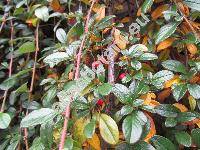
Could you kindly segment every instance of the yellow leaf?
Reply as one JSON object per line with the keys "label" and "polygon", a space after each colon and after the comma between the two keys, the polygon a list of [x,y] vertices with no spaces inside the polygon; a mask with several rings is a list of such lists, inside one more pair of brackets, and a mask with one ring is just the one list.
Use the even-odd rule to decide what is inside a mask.
{"label": "yellow leaf", "polygon": [[98,136],[95,132],[91,139],[87,139],[87,141],[91,146],[93,148],[96,150],[101,150],[100,141]]}
{"label": "yellow leaf", "polygon": [[165,5],[161,5],[156,8],[152,13],[151,15],[153,20],[155,20],[163,15],[163,12],[167,10],[169,6],[168,4],[163,4]]}
{"label": "yellow leaf", "polygon": [[187,112],[188,110],[188,108],[182,104],[178,103],[174,103],[176,104],[172,104],[182,112]]}
{"label": "yellow leaf", "polygon": [[30,18],[32,19],[28,19],[27,18],[26,23],[30,25],[28,26],[32,26],[36,27],[38,20],[38,18]]}
{"label": "yellow leaf", "polygon": [[152,117],[146,113],[144,114],[146,115],[150,122],[150,130],[147,136],[146,136],[144,140],[145,142],[149,142],[149,141],[156,133],[155,125],[154,121]]}
{"label": "yellow leaf", "polygon": [[160,104],[160,103],[155,100],[156,96],[154,93],[148,93],[146,94],[141,96],[140,98],[144,100],[143,104],[146,105],[153,106],[154,107]]}
{"label": "yellow leaf", "polygon": [[149,36],[145,35],[142,42],[143,45],[147,45],[148,43],[148,37]]}
{"label": "yellow leaf", "polygon": [[194,110],[196,106],[196,100],[191,96],[188,97],[188,98],[191,110]]}
{"label": "yellow leaf", "polygon": [[160,51],[165,49],[171,46],[173,43],[175,39],[173,38],[169,38],[165,40],[160,43],[157,48],[157,52],[161,52]]}
{"label": "yellow leaf", "polygon": [[193,55],[195,55],[196,54],[198,50],[196,46],[193,44],[186,44],[188,51]]}
{"label": "yellow leaf", "polygon": [[124,49],[126,48],[126,44],[128,43],[125,38],[126,37],[122,36],[120,30],[116,29],[114,31],[114,37],[116,44],[119,48],[123,50]]}
{"label": "yellow leaf", "polygon": [[117,144],[119,140],[119,132],[118,127],[115,121],[109,116],[105,114],[101,114],[99,118],[99,127],[100,133],[102,137],[107,143],[112,144]]}
{"label": "yellow leaf", "polygon": [[175,75],[172,79],[167,81],[166,83],[165,81],[165,85],[164,88],[168,88],[172,86],[174,84],[176,84],[180,82],[180,80],[179,75]]}
{"label": "yellow leaf", "polygon": [[102,8],[101,6],[97,12],[96,22],[97,21],[98,21],[102,20],[105,16],[105,6],[102,6]]}
{"label": "yellow leaf", "polygon": [[77,120],[76,121],[73,128],[74,129],[73,133],[74,139],[75,140],[79,141],[80,144],[83,144],[86,140],[86,136],[84,134],[84,130],[85,126],[89,123],[89,119],[81,118]]}

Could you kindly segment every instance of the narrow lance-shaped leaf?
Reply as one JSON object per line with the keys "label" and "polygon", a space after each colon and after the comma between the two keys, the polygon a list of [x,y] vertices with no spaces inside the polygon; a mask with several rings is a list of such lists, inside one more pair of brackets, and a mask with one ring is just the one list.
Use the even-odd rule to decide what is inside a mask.
{"label": "narrow lance-shaped leaf", "polygon": [[158,44],[166,39],[172,35],[175,31],[177,27],[180,23],[178,22],[174,22],[170,23],[160,28],[160,29],[156,36],[155,40],[156,44]]}

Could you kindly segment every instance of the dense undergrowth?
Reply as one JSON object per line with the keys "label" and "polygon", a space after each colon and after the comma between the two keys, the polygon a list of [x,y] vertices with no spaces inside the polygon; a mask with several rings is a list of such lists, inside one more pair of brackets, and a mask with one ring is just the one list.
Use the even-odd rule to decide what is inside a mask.
{"label": "dense undergrowth", "polygon": [[55,149],[64,150],[77,149],[98,150],[110,149],[125,150],[129,149],[144,150],[162,150],[195,149],[200,148],[200,67],[200,22],[200,0],[194,0],[79,0],[12,0],[4,1],[0,0],[0,58],[1,62],[0,69],[1,108],[0,117],[0,150],[28,149],[33,150],[50,150]]}

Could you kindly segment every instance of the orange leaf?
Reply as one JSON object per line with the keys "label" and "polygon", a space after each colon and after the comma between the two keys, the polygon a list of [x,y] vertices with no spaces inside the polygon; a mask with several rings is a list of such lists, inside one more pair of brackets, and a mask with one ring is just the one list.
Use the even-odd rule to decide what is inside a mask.
{"label": "orange leaf", "polygon": [[150,122],[150,130],[148,134],[145,138],[144,141],[147,142],[156,134],[155,124],[153,118],[149,115],[146,113],[145,114],[149,120]]}
{"label": "orange leaf", "polygon": [[182,13],[186,15],[187,16],[189,16],[189,8],[181,2],[178,2],[178,5]]}
{"label": "orange leaf", "polygon": [[163,5],[161,5],[156,8],[152,13],[151,15],[153,20],[155,20],[164,14],[161,14],[168,9],[169,5],[165,4]]}
{"label": "orange leaf", "polygon": [[101,6],[97,12],[96,22],[97,21],[98,21],[102,20],[105,16],[105,6],[102,6],[102,8]]}
{"label": "orange leaf", "polygon": [[165,40],[160,43],[157,48],[157,52],[161,52],[160,51],[169,47],[172,45],[175,39],[173,38],[169,38]]}
{"label": "orange leaf", "polygon": [[65,9],[61,7],[63,6],[61,6],[59,0],[52,0],[50,3],[51,8],[55,11],[58,12],[63,12],[64,10]]}
{"label": "orange leaf", "polygon": [[166,83],[165,81],[165,84],[164,88],[168,88],[172,86],[174,84],[176,84],[180,82],[180,79],[178,75],[175,75],[172,79],[167,81]]}
{"label": "orange leaf", "polygon": [[92,147],[93,148],[96,150],[101,150],[100,141],[98,136],[95,132],[91,139],[87,139],[87,141]]}
{"label": "orange leaf", "polygon": [[198,50],[196,46],[193,44],[186,44],[186,46],[189,52],[193,55],[195,55],[196,54]]}
{"label": "orange leaf", "polygon": [[180,110],[182,112],[187,112],[188,110],[188,108],[182,104],[178,103],[176,103],[172,105],[174,106]]}
{"label": "orange leaf", "polygon": [[140,7],[137,12],[137,15],[138,17],[141,16],[141,7]]}
{"label": "orange leaf", "polygon": [[131,17],[127,17],[123,18],[120,22],[122,23],[126,23],[130,21]]}

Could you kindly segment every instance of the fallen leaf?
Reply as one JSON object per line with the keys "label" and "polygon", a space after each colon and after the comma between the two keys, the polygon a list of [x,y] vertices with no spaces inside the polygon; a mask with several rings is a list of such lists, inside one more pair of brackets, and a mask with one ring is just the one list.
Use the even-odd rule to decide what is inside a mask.
{"label": "fallen leaf", "polygon": [[169,7],[169,5],[167,4],[163,4],[165,5],[161,5],[156,8],[152,13],[151,16],[153,20],[155,20],[160,17],[163,16],[163,12],[167,10]]}
{"label": "fallen leaf", "polygon": [[131,17],[127,17],[123,18],[120,22],[122,23],[126,23],[130,21]]}
{"label": "fallen leaf", "polygon": [[114,37],[116,44],[121,50],[125,49],[128,42],[126,40],[124,36],[122,36],[120,30],[116,29],[114,31]]}
{"label": "fallen leaf", "polygon": [[175,38],[169,38],[165,40],[161,42],[160,42],[157,48],[157,52],[159,52],[171,46],[172,46],[172,45],[175,40]]}
{"label": "fallen leaf", "polygon": [[169,88],[165,89],[161,92],[158,94],[158,100],[161,102],[163,102],[166,98],[170,96],[171,92],[171,90],[172,89]]}
{"label": "fallen leaf", "polygon": [[195,55],[196,54],[198,50],[195,44],[186,44],[186,46],[189,52],[193,55]]}
{"label": "fallen leaf", "polygon": [[98,21],[102,20],[105,16],[105,6],[102,6],[102,8],[101,6],[97,12],[96,21]]}
{"label": "fallen leaf", "polygon": [[169,88],[174,84],[176,84],[180,82],[180,80],[179,75],[175,75],[172,79],[165,82],[165,84],[164,88]]}
{"label": "fallen leaf", "polygon": [[98,136],[95,132],[91,139],[87,139],[87,141],[92,148],[96,150],[101,150],[100,141]]}

